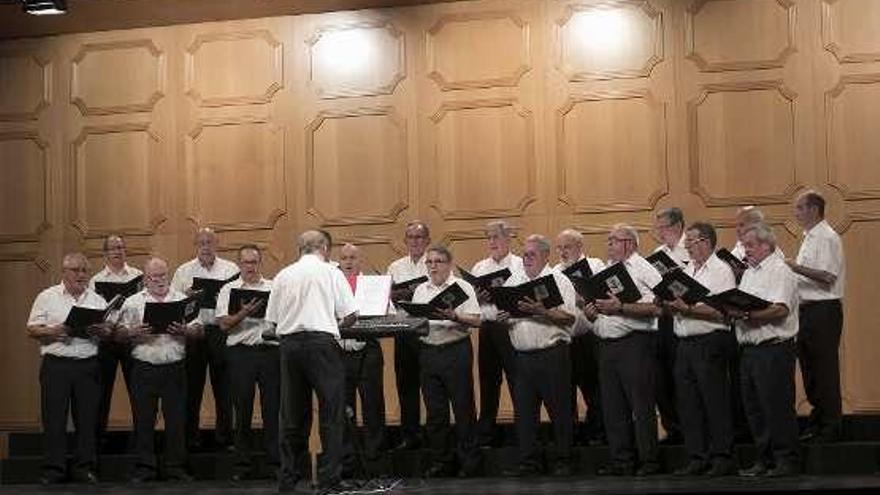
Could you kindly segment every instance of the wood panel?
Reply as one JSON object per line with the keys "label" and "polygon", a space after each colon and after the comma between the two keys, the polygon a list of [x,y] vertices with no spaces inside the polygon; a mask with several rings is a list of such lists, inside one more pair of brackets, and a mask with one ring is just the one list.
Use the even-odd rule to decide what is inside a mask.
{"label": "wood panel", "polygon": [[[366,252],[366,270],[378,273],[403,252],[404,223],[417,217],[429,223],[434,241],[451,247],[464,267],[485,256],[483,227],[488,219],[504,217],[516,226],[516,246],[533,231],[552,236],[569,225],[585,233],[590,253],[604,258],[606,229],[621,220],[638,226],[645,252],[657,243],[648,235],[655,210],[682,205],[688,220],[708,219],[720,226],[722,242],[732,243],[734,210],[742,204],[761,204],[788,254],[795,254],[799,237],[790,202],[803,187],[817,187],[829,197],[829,217],[844,233],[849,273],[843,355],[847,411],[880,412],[880,392],[871,380],[871,358],[878,341],[873,335],[871,248],[880,240],[880,149],[871,132],[880,125],[880,3],[876,0],[476,0],[391,9],[162,26],[3,42],[0,46],[0,256],[0,292],[15,296],[4,300],[4,400],[0,410],[0,428],[37,424],[36,347],[22,336],[25,314],[38,290],[58,279],[58,261],[65,250],[86,249],[97,266],[101,237],[108,232],[125,232],[137,261],[155,251],[176,264],[192,258],[192,233],[203,224],[219,229],[223,255],[234,258],[237,246],[253,241],[265,249],[269,277],[295,257],[294,237],[305,228],[326,227],[338,243],[354,242]],[[388,419],[399,420],[392,365],[385,368]],[[116,397],[110,424],[125,428],[129,420],[126,402]],[[13,380],[8,365],[25,370],[26,381]],[[512,419],[512,404],[504,398],[500,417]],[[210,401],[205,404],[203,425],[213,425]]]}

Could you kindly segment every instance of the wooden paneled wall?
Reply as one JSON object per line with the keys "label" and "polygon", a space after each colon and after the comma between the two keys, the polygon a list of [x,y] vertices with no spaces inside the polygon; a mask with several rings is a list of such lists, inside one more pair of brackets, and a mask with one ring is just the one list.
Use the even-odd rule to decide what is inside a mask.
{"label": "wooden paneled wall", "polygon": [[[628,221],[643,230],[645,251],[654,245],[648,233],[653,211],[672,205],[684,207],[688,220],[706,219],[720,227],[724,244],[733,242],[733,213],[739,205],[758,204],[767,214],[788,253],[795,253],[799,234],[789,204],[800,189],[815,186],[828,196],[830,221],[843,234],[848,261],[843,377],[847,412],[880,411],[880,388],[873,361],[880,351],[876,296],[880,265],[875,260],[880,229],[880,0],[604,0],[600,1],[480,0],[388,10],[271,18],[71,35],[0,43],[0,348],[0,428],[35,428],[39,420],[37,345],[24,337],[24,322],[36,292],[59,279],[61,253],[79,248],[88,252],[99,269],[101,237],[111,231],[125,234],[135,261],[156,252],[177,263],[192,257],[191,236],[197,226],[214,226],[228,255],[246,241],[265,247],[268,275],[293,259],[295,234],[309,227],[325,227],[340,242],[355,242],[367,252],[369,268],[380,271],[403,251],[402,226],[415,217],[429,222],[435,240],[450,247],[465,266],[483,256],[482,227],[488,219],[504,217],[516,224],[518,240],[535,231],[551,235],[571,225],[587,234],[589,251],[602,257],[608,225]],[[123,392],[114,401],[112,425],[126,427],[129,418]],[[389,420],[398,420],[391,364],[386,367]],[[210,401],[203,412],[211,425]],[[501,416],[512,417],[508,401]]]}

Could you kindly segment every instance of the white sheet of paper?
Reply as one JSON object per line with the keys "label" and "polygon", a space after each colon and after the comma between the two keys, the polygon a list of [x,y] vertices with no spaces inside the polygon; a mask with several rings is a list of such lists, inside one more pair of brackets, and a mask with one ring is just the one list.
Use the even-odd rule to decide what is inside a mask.
{"label": "white sheet of paper", "polygon": [[360,316],[382,316],[386,314],[389,304],[392,279],[390,275],[359,275],[357,281],[355,296],[355,300]]}

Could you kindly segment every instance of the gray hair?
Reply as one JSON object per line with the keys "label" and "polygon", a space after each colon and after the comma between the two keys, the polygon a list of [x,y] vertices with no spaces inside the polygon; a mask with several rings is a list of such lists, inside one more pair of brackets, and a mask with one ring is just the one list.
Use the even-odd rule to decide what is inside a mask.
{"label": "gray hair", "polygon": [[577,230],[572,228],[566,228],[559,233],[557,237],[566,237],[574,240],[580,243],[584,242],[583,241],[583,234]]}
{"label": "gray hair", "polygon": [[446,262],[450,262],[453,260],[453,256],[450,250],[444,246],[440,245],[434,245],[429,248],[426,252],[432,252],[443,256]]}
{"label": "gray hair", "polygon": [[300,254],[309,254],[314,253],[322,249],[329,249],[326,236],[319,231],[315,230],[309,230],[301,234],[298,239],[298,245]]}
{"label": "gray hair", "polygon": [[662,218],[666,219],[671,226],[676,226],[676,225],[684,227],[684,215],[682,210],[678,207],[671,207],[659,211],[656,215],[657,218]]}
{"label": "gray hair", "polygon": [[541,252],[547,255],[551,252],[551,244],[544,235],[538,234],[532,234],[525,239],[525,243],[533,243],[537,245]]}
{"label": "gray hair", "polygon": [[612,226],[611,232],[620,232],[630,239],[634,242],[636,248],[640,247],[639,246],[639,235],[637,230],[632,226],[628,224],[623,223],[619,223]]}
{"label": "gray hair", "polygon": [[772,227],[765,223],[761,222],[753,225],[748,229],[746,230],[745,234],[754,233],[757,241],[775,248],[777,244],[777,239],[774,231]]}
{"label": "gray hair", "polygon": [[503,220],[493,220],[488,222],[487,223],[485,229],[486,233],[496,231],[506,238],[511,238],[513,232],[513,228],[507,221]]}
{"label": "gray hair", "polygon": [[744,217],[744,218],[748,224],[753,224],[760,223],[764,222],[764,215],[762,211],[753,205],[748,205],[741,208],[737,210],[736,217]]}
{"label": "gray hair", "polygon": [[62,268],[73,268],[74,265],[81,264],[88,268],[90,264],[88,259],[83,253],[79,252],[72,252],[64,255],[62,261]]}
{"label": "gray hair", "polygon": [[428,226],[425,222],[415,219],[408,222],[405,227],[405,231],[412,229],[410,228],[422,229],[425,233],[428,238],[430,238],[430,231]]}

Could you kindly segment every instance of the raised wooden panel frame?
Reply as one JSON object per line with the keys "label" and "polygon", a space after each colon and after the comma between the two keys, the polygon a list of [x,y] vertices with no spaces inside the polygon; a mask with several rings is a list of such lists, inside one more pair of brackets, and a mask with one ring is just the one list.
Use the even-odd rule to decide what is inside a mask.
{"label": "raised wooden panel frame", "polygon": [[50,61],[45,59],[41,56],[30,53],[22,52],[0,52],[0,58],[22,58],[33,63],[40,72],[40,76],[42,84],[39,99],[33,103],[29,110],[25,111],[4,111],[0,107],[0,122],[10,122],[36,120],[42,111],[49,106],[52,100],[52,65]]}
{"label": "raised wooden panel frame", "polygon": [[[14,132],[0,132],[0,141],[24,141],[31,142],[39,151],[41,159],[39,164],[43,179],[43,196],[39,202],[39,206],[42,210],[39,223],[33,226],[30,232],[0,233],[0,244],[19,242],[34,242],[40,240],[40,235],[51,227],[49,220],[49,206],[48,199],[50,195],[49,168],[49,162],[48,155],[49,143],[44,140],[34,131],[16,131]],[[12,166],[8,162],[6,166]]]}
{"label": "raised wooden panel frame", "polygon": [[[283,56],[283,44],[274,37],[269,30],[256,30],[254,31],[211,33],[197,35],[194,40],[185,50],[185,81],[186,93],[199,107],[215,107],[260,104],[266,104],[271,102],[274,96],[284,85]],[[197,75],[196,58],[201,47],[206,44],[220,42],[251,40],[253,39],[263,40],[271,52],[272,65],[270,70],[271,77],[266,81],[266,87],[262,93],[238,95],[216,95],[204,96],[197,87]]]}
{"label": "raised wooden panel frame", "polygon": [[[530,33],[529,24],[524,21],[514,12],[481,12],[448,14],[441,17],[426,33],[426,53],[428,69],[427,77],[436,83],[439,88],[443,91],[490,88],[497,87],[516,87],[523,76],[531,70],[530,53]],[[507,20],[520,30],[519,65],[511,72],[507,74],[501,74],[491,78],[480,78],[456,80],[442,73],[437,67],[437,36],[443,29],[452,24],[457,23],[490,20]]]}
{"label": "raised wooden panel frame", "polygon": [[840,64],[880,62],[880,50],[871,52],[852,52],[846,49],[840,42],[839,36],[834,27],[834,4],[843,3],[838,0],[822,0],[822,20],[821,27],[823,48],[834,56]]}
{"label": "raised wooden panel frame", "polygon": [[795,46],[796,32],[796,6],[792,0],[775,0],[776,4],[787,12],[787,21],[786,44],[781,47],[775,58],[762,60],[707,60],[706,56],[700,53],[695,45],[695,18],[705,4],[714,1],[727,1],[725,0],[698,0],[686,10],[685,27],[686,58],[694,62],[701,72],[713,72],[759,70],[763,69],[782,68],[790,57],[797,51]]}
{"label": "raised wooden panel frame", "polygon": [[[70,102],[76,106],[84,116],[93,116],[145,112],[150,112],[165,94],[166,65],[165,54],[149,39],[134,40],[99,43],[89,43],[81,46],[71,62],[71,97]],[[156,85],[149,94],[144,95],[142,100],[119,105],[105,106],[90,104],[81,87],[80,65],[89,55],[97,52],[130,49],[140,48],[145,50],[155,59],[155,70]]]}
{"label": "raised wooden panel frame", "polygon": [[825,93],[826,129],[826,156],[828,184],[838,190],[845,200],[859,200],[880,199],[880,186],[866,187],[855,184],[845,184],[840,176],[840,165],[834,158],[834,153],[836,146],[834,140],[834,123],[835,119],[834,108],[834,103],[846,90],[849,85],[861,85],[880,84],[880,72],[871,74],[855,74],[841,76],[838,84]]}

